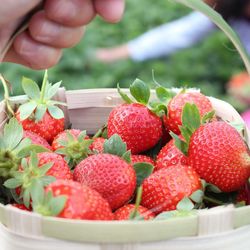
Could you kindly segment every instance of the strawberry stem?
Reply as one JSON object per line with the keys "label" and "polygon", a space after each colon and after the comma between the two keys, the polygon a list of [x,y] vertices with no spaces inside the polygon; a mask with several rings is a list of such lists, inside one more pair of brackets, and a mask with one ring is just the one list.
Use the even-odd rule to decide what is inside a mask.
{"label": "strawberry stem", "polygon": [[40,101],[43,105],[44,101],[45,93],[48,80],[48,70],[45,70],[45,72],[42,84],[40,99]]}
{"label": "strawberry stem", "polygon": [[209,202],[210,202],[217,205],[225,205],[225,203],[219,200],[206,196],[204,196],[203,200]]}
{"label": "strawberry stem", "polygon": [[142,196],[142,190],[143,192],[142,187],[141,185],[139,188],[138,186],[136,198],[135,207],[130,216],[130,219],[133,219],[131,220],[135,219],[138,214],[138,210],[140,205]]}
{"label": "strawberry stem", "polygon": [[7,83],[2,74],[0,74],[0,79],[3,85],[4,89],[4,99],[6,104],[7,110],[11,115],[12,116],[14,116],[14,112],[10,104],[9,99],[9,91]]}

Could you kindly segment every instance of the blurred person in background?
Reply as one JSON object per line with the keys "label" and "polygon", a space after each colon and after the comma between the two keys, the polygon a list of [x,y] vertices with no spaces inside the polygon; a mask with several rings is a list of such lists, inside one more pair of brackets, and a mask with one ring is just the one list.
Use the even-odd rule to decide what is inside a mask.
{"label": "blurred person in background", "polygon": [[[100,15],[104,19],[109,22],[116,22],[121,18],[124,7],[124,0],[76,0],[72,1],[68,0],[46,0],[41,8],[32,15],[27,30],[23,32],[14,39],[13,45],[3,59],[3,61],[21,64],[34,69],[44,69],[54,66],[59,60],[62,53],[62,49],[71,47],[77,44],[80,40],[84,32],[83,27],[89,23],[96,15]],[[42,1],[38,0],[0,0],[0,50],[4,48],[6,43],[26,14],[33,10]]]}
{"label": "blurred person in background", "polygon": [[[95,55],[96,59],[105,63],[110,63],[125,59],[131,59],[138,62],[170,55],[180,50],[193,46],[204,39],[215,31],[216,31],[216,27],[209,18],[199,12],[192,12],[192,13],[179,19],[155,28],[128,42],[128,43],[114,47],[97,49]],[[206,0],[204,1],[212,7],[224,17],[236,31],[240,37],[246,49],[250,54],[250,0]]]}

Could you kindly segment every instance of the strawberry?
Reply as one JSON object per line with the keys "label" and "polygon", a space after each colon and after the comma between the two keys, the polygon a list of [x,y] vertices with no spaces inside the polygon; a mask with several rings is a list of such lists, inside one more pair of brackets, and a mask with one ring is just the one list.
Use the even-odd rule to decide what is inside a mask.
{"label": "strawberry", "polygon": [[154,166],[155,164],[154,160],[148,156],[144,155],[131,155],[131,160],[132,164],[144,162],[149,163]]}
{"label": "strawberry", "polygon": [[60,82],[53,85],[48,82],[48,75],[46,70],[41,90],[41,93],[38,86],[32,79],[23,78],[22,84],[24,91],[28,97],[28,101],[20,106],[17,111],[15,115],[20,124],[22,124],[24,130],[31,131],[39,135],[45,139],[50,143],[57,134],[64,130],[64,115],[61,109],[60,109],[55,105],[66,105],[63,103],[59,102],[51,100],[51,99],[57,92],[60,86]]}
{"label": "strawberry", "polygon": [[248,181],[238,192],[236,199],[237,202],[243,202],[247,205],[250,205],[250,186]]}
{"label": "strawberry", "polygon": [[198,108],[200,115],[201,116],[205,116],[203,115],[207,113],[213,111],[212,103],[210,101],[207,97],[202,94],[198,92],[189,92],[185,93],[182,93],[178,94],[169,102],[168,107],[168,115],[163,117],[164,124],[167,130],[170,131],[174,132],[176,134],[180,134],[180,130],[179,128],[182,124],[182,112],[184,107],[186,103],[196,104]]}
{"label": "strawberry", "polygon": [[42,137],[37,134],[30,131],[24,131],[24,135],[23,138],[29,138],[32,142],[32,144],[40,145],[50,150],[52,150],[52,149],[48,142]]}
{"label": "strawberry", "polygon": [[181,165],[172,165],[167,168],[161,169],[151,175],[143,181],[142,188],[143,188],[141,205],[151,210],[156,214],[166,211],[175,210],[177,205],[183,198],[188,197],[194,192],[199,189],[201,189],[201,182],[199,177],[195,171],[191,168],[187,166]]}
{"label": "strawberry", "polygon": [[208,182],[215,185],[224,192],[228,192],[235,191],[241,188],[250,176],[250,159],[249,150],[247,146],[236,129],[227,123],[220,121],[213,121],[215,122],[208,123],[201,126],[195,131],[191,137],[188,152],[189,164],[196,170],[198,174]]}
{"label": "strawberry", "polygon": [[113,109],[110,114],[108,118],[107,129],[109,139],[113,134],[118,134],[127,145],[128,149],[133,154],[137,154],[150,149],[156,145],[160,139],[162,135],[162,122],[159,116],[160,116],[158,106],[153,108],[149,105],[150,93],[150,89],[145,83],[138,79],[136,79],[133,84],[130,85],[130,92],[135,101],[131,99],[128,95],[122,92],[118,84],[118,91],[122,98],[126,103],[118,106]]}
{"label": "strawberry", "polygon": [[18,196],[23,199],[24,204],[28,209],[30,206],[30,201],[32,197],[32,191],[35,185],[46,186],[57,179],[72,180],[72,174],[67,164],[61,156],[54,153],[49,153],[47,152],[36,154],[33,151],[30,158],[26,158],[22,159],[22,161],[18,171],[12,175],[15,177],[5,181],[4,186],[10,189],[15,189]]}
{"label": "strawberry", "polygon": [[103,150],[105,139],[101,137],[97,137],[99,138],[94,138],[92,144],[90,146],[90,150],[91,150],[95,153],[103,153]]}
{"label": "strawberry", "polygon": [[57,153],[63,156],[72,169],[73,168],[80,162],[80,161],[84,159],[89,155],[91,154],[90,146],[92,142],[86,134],[86,131],[81,131],[77,129],[70,129],[62,132],[57,135],[54,139],[52,143],[52,149]]}
{"label": "strawberry", "polygon": [[57,179],[72,180],[73,178],[73,176],[69,168],[69,167],[63,158],[59,155],[55,153],[51,153],[45,152],[43,153],[39,153],[38,156],[38,166],[45,165],[43,164],[53,163],[53,164],[46,174],[46,175],[55,177]]}
{"label": "strawberry", "polygon": [[108,128],[108,138],[115,134],[120,135],[122,139],[127,145],[128,149],[131,150],[132,154],[136,154],[147,150],[153,147],[157,144],[160,139],[162,135],[162,124],[161,119],[152,112],[145,106],[141,104],[135,103],[130,104],[125,104],[118,106],[112,110],[109,116],[107,128]]}
{"label": "strawberry", "polygon": [[132,196],[135,190],[136,184],[136,175],[132,165],[128,164],[125,160],[115,155],[107,154],[98,154],[89,157],[85,159],[77,165],[74,171],[73,176],[74,180],[86,185],[93,189],[97,191],[106,199],[107,199],[112,209],[113,210],[118,208],[125,204]]}
{"label": "strawberry", "polygon": [[[115,220],[129,220],[130,218],[131,213],[134,211],[135,207],[135,205],[133,204],[127,204],[115,211],[114,216]],[[139,206],[137,210],[137,212],[141,218],[142,217],[145,220],[150,220],[154,218],[155,217],[154,213],[149,210],[146,208],[142,206]]]}
{"label": "strawberry", "polygon": [[169,166],[181,164],[182,165],[187,165],[188,163],[188,158],[175,146],[174,141],[173,139],[167,143],[161,150],[157,157],[156,164],[156,168],[153,170],[155,171]]}
{"label": "strawberry", "polygon": [[33,211],[31,209],[26,207],[24,204],[19,204],[15,203],[10,205],[12,205],[12,206],[25,211]]}
{"label": "strawberry", "polygon": [[[57,180],[56,182],[52,183],[46,188],[46,193],[51,192],[54,197],[64,196],[66,198],[66,202],[64,203],[63,207],[57,217],[72,219],[89,220],[113,220],[113,215],[110,207],[108,203],[99,193],[88,187],[79,183],[73,181]],[[41,212],[41,205],[39,210],[39,206],[34,209]]]}

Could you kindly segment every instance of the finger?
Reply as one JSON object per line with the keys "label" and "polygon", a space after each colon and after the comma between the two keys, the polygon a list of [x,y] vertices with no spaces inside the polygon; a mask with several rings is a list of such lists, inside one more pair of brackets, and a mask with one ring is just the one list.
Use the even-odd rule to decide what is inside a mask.
{"label": "finger", "polygon": [[91,0],[48,0],[47,1],[45,5],[45,10],[47,17],[53,21],[61,24],[67,26],[76,27],[85,25],[89,23],[95,16],[95,11],[93,3],[93,1]]}
{"label": "finger", "polygon": [[66,27],[62,25],[52,21],[47,18],[44,12],[45,11],[40,11],[32,17],[32,18],[29,25],[29,29],[31,37],[38,42],[40,42],[48,45],[53,47],[62,48],[66,48],[71,47],[75,45],[80,41],[82,36],[84,32],[82,27],[70,28],[72,27]]}
{"label": "finger", "polygon": [[104,0],[106,1],[100,0],[95,0],[95,8],[98,14],[103,17],[106,21],[116,23],[114,22],[118,22],[121,18],[123,14],[125,5],[125,1],[123,0]]}
{"label": "finger", "polygon": [[39,0],[7,0],[9,1],[4,0],[0,0],[1,7],[0,10],[0,26],[14,20],[18,19],[18,18],[23,16],[36,6],[39,2],[42,2]]}
{"label": "finger", "polygon": [[57,64],[61,56],[61,51],[62,50],[51,47],[42,44],[35,41],[29,36],[27,32],[25,32],[17,37],[14,42],[13,47],[15,52],[11,51],[10,52],[5,59],[5,61],[20,63],[26,65],[31,68],[36,69],[44,69],[49,68]]}

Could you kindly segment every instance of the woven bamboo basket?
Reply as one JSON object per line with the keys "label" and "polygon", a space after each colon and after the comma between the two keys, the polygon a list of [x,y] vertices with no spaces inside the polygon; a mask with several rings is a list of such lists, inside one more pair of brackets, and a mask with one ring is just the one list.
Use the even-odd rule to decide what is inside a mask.
{"label": "woven bamboo basket", "polygon": [[[226,206],[222,206],[211,209],[200,210],[195,214],[190,216],[165,220],[151,221],[114,221],[110,222],[96,221],[80,221],[47,217],[43,217],[38,214],[22,211],[13,207],[0,205],[0,250],[57,250],[59,249],[90,250],[203,250],[217,249],[232,250],[230,249],[246,250],[250,249],[250,206],[236,208],[232,205]],[[72,91],[66,91],[61,88],[56,98],[61,101],[66,101],[68,105],[64,110],[67,124],[72,124],[72,127],[87,130],[89,134],[95,133],[105,122],[111,109],[118,104],[122,102],[118,94],[116,89],[96,89]],[[224,101],[209,97],[218,116],[225,120],[243,123],[241,117],[233,107]],[[0,104],[0,129],[2,129],[6,121],[5,105],[2,101]],[[26,100],[26,96],[19,96],[11,99],[11,102],[17,104]],[[245,127],[243,135],[250,146],[249,131]]]}

